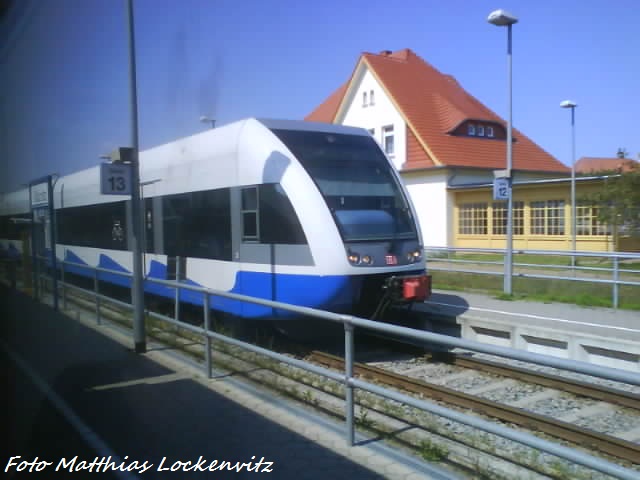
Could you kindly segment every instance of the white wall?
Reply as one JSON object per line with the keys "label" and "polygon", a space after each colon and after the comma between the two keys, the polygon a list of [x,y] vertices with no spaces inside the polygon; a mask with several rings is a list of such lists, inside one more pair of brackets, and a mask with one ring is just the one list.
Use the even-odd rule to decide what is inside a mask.
{"label": "white wall", "polygon": [[[368,129],[375,129],[374,137],[382,146],[382,127],[390,125],[394,126],[394,155],[389,157],[399,171],[406,160],[406,124],[381,86],[365,65],[361,64],[360,68],[353,79],[351,92],[342,115],[336,119],[336,123]],[[375,105],[369,104],[371,91],[374,91]],[[363,107],[363,92],[367,92],[367,106]]]}
{"label": "white wall", "polygon": [[408,190],[417,213],[425,246],[448,246],[451,235],[450,229],[453,209],[453,201],[446,187],[447,183],[447,170],[442,170],[437,173],[429,172],[404,173],[402,177]]}

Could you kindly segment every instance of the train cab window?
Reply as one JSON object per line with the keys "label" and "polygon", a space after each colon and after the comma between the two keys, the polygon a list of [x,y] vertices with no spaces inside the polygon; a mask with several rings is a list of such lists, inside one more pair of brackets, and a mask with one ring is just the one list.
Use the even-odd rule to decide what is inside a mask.
{"label": "train cab window", "polygon": [[259,227],[259,216],[258,205],[259,199],[257,186],[248,187],[242,188],[241,193],[242,234],[242,241],[255,242],[259,241],[260,236]]}
{"label": "train cab window", "polygon": [[259,191],[259,221],[260,243],[267,244],[306,244],[307,240],[297,215],[289,199],[281,185],[277,184],[265,184],[260,186]]}

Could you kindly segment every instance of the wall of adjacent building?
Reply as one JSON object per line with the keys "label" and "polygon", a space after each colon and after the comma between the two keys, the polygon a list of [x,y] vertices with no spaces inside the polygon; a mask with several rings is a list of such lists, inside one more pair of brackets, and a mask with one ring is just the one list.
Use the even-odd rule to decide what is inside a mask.
{"label": "wall of adjacent building", "polygon": [[[570,186],[569,181],[557,184],[538,184],[515,187],[513,195],[514,206],[518,201],[523,203],[523,233],[517,233],[514,226],[513,244],[515,249],[542,250],[571,250],[573,241],[572,228],[573,227]],[[479,188],[471,190],[456,191],[454,212],[452,225],[453,235],[453,245],[457,247],[482,248],[506,248],[506,235],[500,232],[499,210],[507,202],[495,202],[492,197],[492,188]],[[582,251],[614,251],[622,248],[630,249],[630,240],[622,239],[626,244],[615,245],[613,233],[604,225],[599,226],[593,212],[578,211],[577,222],[576,249]],[[535,233],[535,206],[547,202],[558,202],[562,202],[561,232]],[[477,225],[481,225],[484,221],[480,208],[486,204],[486,232],[465,232],[461,222],[465,208],[467,220],[471,209],[475,211]],[[577,198],[600,187],[597,182],[577,186]],[[559,227],[557,220],[551,225],[556,231]],[[538,229],[541,220],[538,216]]]}
{"label": "wall of adjacent building", "polygon": [[[394,154],[389,156],[398,171],[405,161],[406,153],[406,127],[403,119],[379,83],[369,70],[363,67],[361,71],[357,73],[358,77],[353,83],[354,87],[346,101],[348,102],[343,115],[336,119],[336,123],[364,128],[368,130],[374,129],[373,136],[379,144],[383,146],[383,126],[393,126],[394,140]],[[367,105],[363,104],[363,93],[367,93]],[[371,92],[374,92],[374,105],[370,103]]]}

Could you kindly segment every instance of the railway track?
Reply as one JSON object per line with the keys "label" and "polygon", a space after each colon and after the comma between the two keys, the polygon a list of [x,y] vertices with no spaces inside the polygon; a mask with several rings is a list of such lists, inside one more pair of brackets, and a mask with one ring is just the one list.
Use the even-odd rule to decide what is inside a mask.
{"label": "railway track", "polygon": [[622,390],[608,387],[552,374],[533,371],[528,369],[477,358],[453,354],[447,354],[444,361],[453,365],[511,378],[521,381],[542,386],[569,393],[586,397],[640,411],[640,395]]}
{"label": "railway track", "polygon": [[[608,434],[598,432],[550,417],[534,413],[529,411],[458,391],[453,389],[360,363],[355,363],[354,374],[381,384],[401,389],[408,392],[445,403],[450,406],[466,409],[529,429],[545,433],[554,437],[637,464],[640,458],[640,445]],[[342,358],[321,352],[314,351],[308,359],[335,369],[344,370],[344,362]],[[596,396],[600,394],[595,389],[590,395]]]}

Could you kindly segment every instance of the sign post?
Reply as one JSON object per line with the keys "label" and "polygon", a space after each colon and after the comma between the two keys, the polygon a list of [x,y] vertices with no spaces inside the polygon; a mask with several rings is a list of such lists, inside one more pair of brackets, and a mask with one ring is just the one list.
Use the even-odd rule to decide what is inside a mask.
{"label": "sign post", "polygon": [[512,172],[510,167],[511,163],[509,161],[509,168],[502,170],[494,170],[493,199],[507,201],[507,217],[506,234],[505,257],[504,264],[505,268],[504,281],[504,293],[511,295],[512,291],[513,250],[513,210],[512,187]]}
{"label": "sign post", "polygon": [[38,224],[43,224],[44,226],[42,233],[43,251],[50,253],[50,258],[52,277],[53,303],[54,310],[58,311],[57,270],[57,260],[55,230],[56,232],[52,175],[51,175],[29,182],[29,192],[31,216],[32,228],[32,255],[34,266],[35,280],[34,285],[36,299],[39,295],[39,276],[37,243],[36,241]]}

